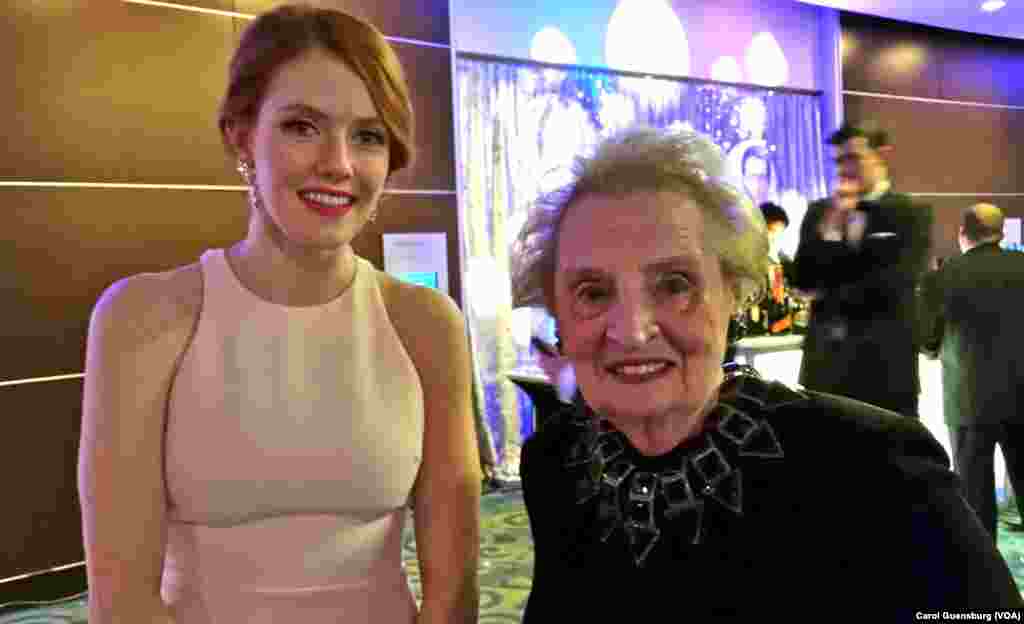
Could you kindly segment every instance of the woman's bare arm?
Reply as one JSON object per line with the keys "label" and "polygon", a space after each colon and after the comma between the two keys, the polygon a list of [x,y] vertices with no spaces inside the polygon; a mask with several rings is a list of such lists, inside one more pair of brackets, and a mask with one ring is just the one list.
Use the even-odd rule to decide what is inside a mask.
{"label": "woman's bare arm", "polygon": [[163,431],[168,394],[177,364],[193,332],[201,297],[201,274],[188,267],[169,273],[139,275],[121,280],[105,291],[94,308],[90,322],[86,356],[82,428],[78,472],[89,587],[89,624],[151,623],[172,624],[172,617],[159,596],[165,543],[165,495],[163,475]]}
{"label": "woman's bare arm", "polygon": [[393,289],[401,291],[401,296],[390,296],[389,312],[419,373],[424,393],[425,421],[423,458],[414,491],[414,521],[423,593],[419,624],[469,624],[478,621],[479,506],[482,476],[472,414],[471,381],[471,364],[464,318],[452,300],[438,291],[407,285],[394,285]]}

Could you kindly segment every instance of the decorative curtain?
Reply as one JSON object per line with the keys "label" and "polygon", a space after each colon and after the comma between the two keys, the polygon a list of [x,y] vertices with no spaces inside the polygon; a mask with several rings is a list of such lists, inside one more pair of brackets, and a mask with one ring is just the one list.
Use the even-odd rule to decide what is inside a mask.
{"label": "decorative curtain", "polygon": [[463,251],[466,262],[466,308],[473,351],[483,397],[485,424],[494,444],[501,471],[512,477],[518,473],[518,446],[533,427],[530,403],[505,376],[514,369],[528,369],[534,364],[529,342],[532,333],[553,340],[554,322],[541,309],[512,309],[508,250],[536,197],[567,182],[573,157],[590,152],[601,137],[638,122],[658,127],[680,125],[708,134],[724,151],[735,184],[745,190],[756,204],[771,200],[783,206],[792,222],[779,247],[793,255],[807,201],[826,195],[819,95],[630,75],[588,68],[561,68],[459,54],[456,66],[457,95],[460,114],[458,133],[461,172],[459,194],[464,236]]}

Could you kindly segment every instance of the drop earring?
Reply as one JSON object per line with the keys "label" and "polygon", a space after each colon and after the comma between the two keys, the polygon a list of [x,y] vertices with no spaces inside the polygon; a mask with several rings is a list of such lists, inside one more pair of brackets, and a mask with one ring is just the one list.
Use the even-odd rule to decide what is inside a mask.
{"label": "drop earring", "polygon": [[261,202],[255,180],[254,167],[251,163],[243,159],[239,159],[236,169],[242,177],[248,188],[248,196],[250,205],[253,210],[258,210],[261,206]]}
{"label": "drop earring", "polygon": [[377,200],[374,206],[370,212],[368,216],[368,222],[372,223],[376,220],[380,207],[384,202],[386,198],[385,196],[380,196]]}
{"label": "drop earring", "polygon": [[245,160],[239,159],[236,169],[248,185],[252,186],[252,165]]}

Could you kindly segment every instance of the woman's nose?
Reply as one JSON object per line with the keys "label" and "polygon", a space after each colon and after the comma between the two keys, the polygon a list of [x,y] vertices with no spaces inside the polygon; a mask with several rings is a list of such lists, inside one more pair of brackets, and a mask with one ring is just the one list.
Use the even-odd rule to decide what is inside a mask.
{"label": "woman's nose", "polygon": [[353,165],[351,149],[347,140],[343,138],[333,138],[328,140],[322,152],[319,164],[319,174],[331,180],[342,180],[352,176],[353,172]]}
{"label": "woman's nose", "polygon": [[660,333],[654,309],[650,301],[633,299],[616,302],[610,315],[607,330],[608,337],[627,347],[636,347],[645,345]]}

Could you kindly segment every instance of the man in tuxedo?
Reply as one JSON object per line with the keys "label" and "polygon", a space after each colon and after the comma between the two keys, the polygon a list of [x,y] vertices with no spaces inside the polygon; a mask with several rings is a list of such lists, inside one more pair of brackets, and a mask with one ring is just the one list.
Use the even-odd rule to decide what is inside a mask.
{"label": "man in tuxedo", "polygon": [[888,158],[892,149],[886,132],[873,124],[846,124],[829,138],[838,172],[838,184],[833,196],[811,203],[801,226],[800,241],[794,262],[793,286],[813,298],[800,371],[800,383],[809,389],[852,397],[911,417],[918,418],[918,338],[915,308],[915,290],[929,258],[933,217],[931,208],[893,190],[888,173]]}
{"label": "man in tuxedo", "polygon": [[944,417],[950,432],[954,469],[961,478],[967,499],[993,537],[997,536],[994,470],[994,447],[998,442],[1006,460],[1007,471],[1021,509],[1022,446],[1024,442],[1024,364],[1024,332],[1019,305],[1024,299],[1024,253],[1000,249],[1004,218],[998,207],[984,203],[973,206],[965,212],[959,232],[961,255],[945,262],[939,270],[928,274],[922,282],[921,295],[923,350],[928,356],[941,358],[944,402]]}

